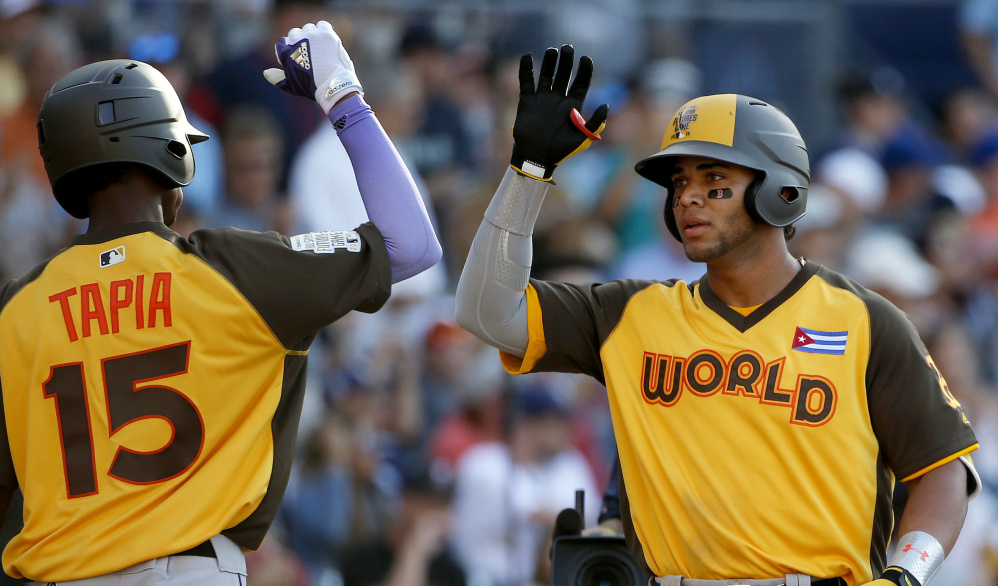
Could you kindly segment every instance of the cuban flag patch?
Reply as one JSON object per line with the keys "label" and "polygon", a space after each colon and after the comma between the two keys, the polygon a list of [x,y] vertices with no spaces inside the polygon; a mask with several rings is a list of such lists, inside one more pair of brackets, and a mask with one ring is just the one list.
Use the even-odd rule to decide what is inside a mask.
{"label": "cuban flag patch", "polygon": [[847,343],[848,331],[824,331],[805,328],[797,326],[792,345],[792,349],[804,352],[837,355],[844,355]]}

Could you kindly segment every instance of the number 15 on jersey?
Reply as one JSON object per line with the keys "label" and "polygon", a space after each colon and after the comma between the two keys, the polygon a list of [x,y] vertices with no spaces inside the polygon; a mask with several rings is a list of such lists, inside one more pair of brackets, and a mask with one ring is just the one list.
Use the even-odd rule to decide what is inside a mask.
{"label": "number 15 on jersey", "polygon": [[52,365],[49,378],[43,383],[44,398],[52,400],[57,417],[68,498],[89,496],[98,492],[98,475],[93,442],[108,440],[130,423],[149,418],[161,419],[171,426],[172,434],[166,445],[154,451],[135,451],[123,445],[118,447],[106,474],[121,481],[133,484],[153,484],[175,478],[193,465],[200,453],[204,442],[204,422],[195,404],[179,390],[168,386],[167,378],[187,373],[190,353],[190,340],[182,343],[102,359],[100,367],[105,388],[93,391],[103,393],[109,429],[108,438],[94,438],[84,366],[82,362]]}

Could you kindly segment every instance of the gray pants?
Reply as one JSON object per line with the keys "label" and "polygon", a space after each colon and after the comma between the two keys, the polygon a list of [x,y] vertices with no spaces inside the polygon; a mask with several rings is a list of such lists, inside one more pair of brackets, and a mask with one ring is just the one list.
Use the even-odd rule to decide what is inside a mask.
{"label": "gray pants", "polygon": [[759,580],[703,580],[687,578],[679,576],[656,577],[652,581],[660,586],[766,586],[810,586],[812,577],[801,574],[791,574],[783,578]]}
{"label": "gray pants", "polygon": [[91,578],[53,583],[35,581],[34,586],[246,586],[246,561],[241,548],[227,537],[219,535],[210,540],[218,558],[195,556],[167,556],[145,561],[112,573]]}

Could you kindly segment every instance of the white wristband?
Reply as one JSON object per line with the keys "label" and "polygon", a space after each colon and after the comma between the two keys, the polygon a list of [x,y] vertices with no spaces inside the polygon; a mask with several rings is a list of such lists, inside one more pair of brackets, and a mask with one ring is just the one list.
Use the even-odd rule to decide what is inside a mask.
{"label": "white wristband", "polygon": [[935,574],[941,566],[945,558],[945,553],[941,545],[934,537],[927,533],[919,531],[913,531],[902,536],[898,542],[896,550],[888,565],[902,568],[908,571],[924,586]]}
{"label": "white wristband", "polygon": [[363,89],[360,84],[359,80],[354,72],[348,70],[341,73],[337,76],[329,80],[329,82],[317,88],[315,95],[316,100],[327,114],[343,95],[350,92],[356,92],[363,96],[364,94]]}

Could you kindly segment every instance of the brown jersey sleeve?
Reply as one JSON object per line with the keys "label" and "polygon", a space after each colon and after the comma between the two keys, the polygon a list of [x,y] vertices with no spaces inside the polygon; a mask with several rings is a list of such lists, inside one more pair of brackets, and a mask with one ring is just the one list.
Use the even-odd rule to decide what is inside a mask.
{"label": "brown jersey sleeve", "polygon": [[870,356],[866,376],[867,394],[872,425],[886,459],[899,479],[908,479],[973,448],[977,440],[961,406],[951,394],[912,323],[902,311],[880,296],[867,291],[861,293],[868,309],[871,327]]}
{"label": "brown jersey sleeve", "polygon": [[373,224],[367,223],[356,229],[363,242],[359,253],[340,249],[330,253],[292,250],[289,238],[274,232],[261,233],[228,228],[195,231],[188,240],[176,239],[178,246],[198,255],[223,275],[252,303],[285,346],[291,348],[354,309],[369,313],[377,312],[389,298],[391,287],[391,270],[386,248],[379,232]]}
{"label": "brown jersey sleeve", "polygon": [[[603,284],[575,284],[532,280],[531,284],[536,290],[542,310],[544,337],[547,349],[533,370],[578,373],[588,374],[605,384],[600,354],[600,348],[607,337],[620,320],[627,302],[632,296],[655,282],[631,279],[614,281]],[[676,281],[667,281],[662,284],[671,285]]]}

